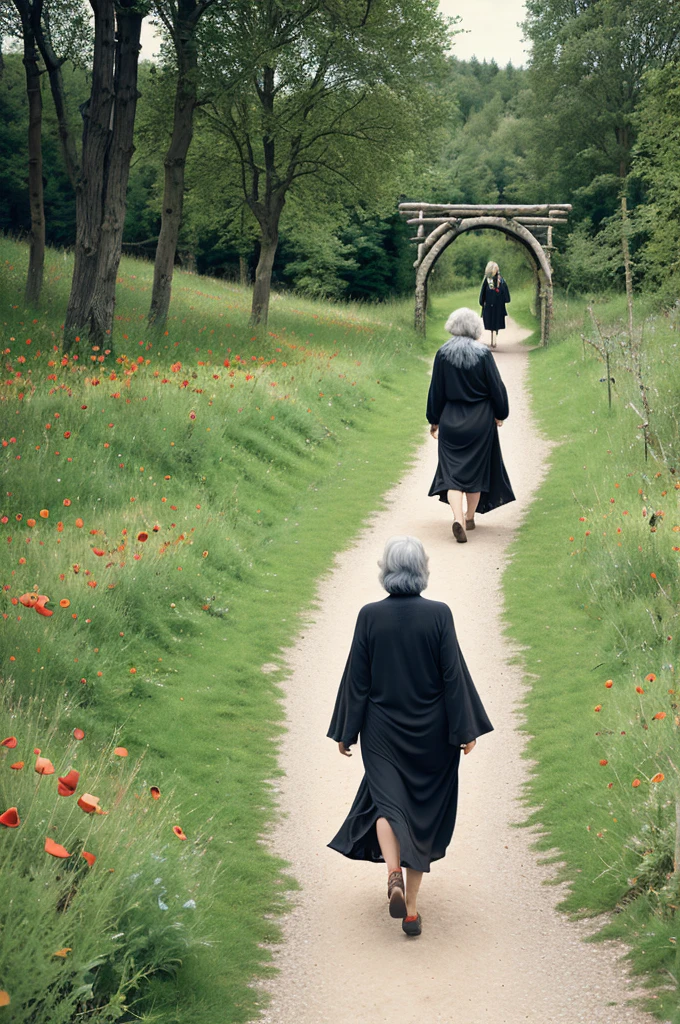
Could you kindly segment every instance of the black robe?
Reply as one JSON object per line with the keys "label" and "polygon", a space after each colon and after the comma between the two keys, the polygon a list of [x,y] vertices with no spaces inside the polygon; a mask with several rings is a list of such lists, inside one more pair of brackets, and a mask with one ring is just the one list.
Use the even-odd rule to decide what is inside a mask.
{"label": "black robe", "polygon": [[400,842],[402,866],[429,872],[430,862],[443,857],[452,836],[456,818],[460,746],[492,730],[459,648],[450,609],[443,603],[427,600],[418,595],[394,595],[363,607],[359,613],[352,645],[339,689],[328,736],[350,747],[361,735],[361,753],[366,772],[346,821],[328,846],[352,859],[383,861],[375,830],[378,817],[386,817]]}
{"label": "black robe", "polygon": [[497,332],[505,328],[505,319],[507,314],[506,303],[511,302],[508,286],[504,279],[499,275],[494,278],[495,288],[490,288],[486,276],[482,284],[479,300],[479,304],[482,308],[482,314],[485,330]]}
{"label": "black robe", "polygon": [[481,492],[477,511],[481,514],[515,499],[502,457],[496,419],[505,420],[509,414],[507,393],[492,354],[486,347],[479,345],[479,359],[472,367],[456,366],[439,350],[435,357],[428,399],[426,416],[430,424],[439,424],[438,443],[438,466],[429,494],[448,504],[447,491],[451,489],[470,493]]}

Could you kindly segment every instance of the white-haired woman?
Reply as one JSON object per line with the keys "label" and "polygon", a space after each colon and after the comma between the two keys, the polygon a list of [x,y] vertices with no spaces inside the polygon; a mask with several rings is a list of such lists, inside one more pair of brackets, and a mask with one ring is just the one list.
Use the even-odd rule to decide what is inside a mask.
{"label": "white-haired woman", "polygon": [[[347,819],[329,846],[349,858],[387,863],[389,915],[402,919],[403,932],[412,936],[422,932],[416,903],[423,873],[429,871],[431,862],[443,857],[452,836],[456,816],[460,752],[470,753],[478,737],[493,730],[459,649],[450,608],[445,604],[421,598],[429,577],[428,560],[420,540],[403,535],[388,540],[380,563],[380,580],[389,597],[363,607],[358,616],[353,641],[338,694],[328,736],[337,742],[342,755],[351,756],[350,747],[360,738],[365,774]],[[407,868],[406,887],[401,870]]]}
{"label": "white-haired woman", "polygon": [[500,274],[499,265],[491,260],[486,266],[484,280],[481,287],[479,300],[485,329],[491,332],[491,348],[496,348],[498,331],[505,328],[505,321],[507,313],[506,306],[511,300],[507,284]]}
{"label": "white-haired woman", "polygon": [[458,543],[467,542],[467,532],[475,529],[475,512],[482,514],[515,498],[503,461],[497,429],[509,415],[507,393],[492,354],[479,340],[483,332],[483,322],[472,309],[460,308],[452,313],[445,326],[451,337],[440,348],[435,356],[426,412],[432,436],[438,439],[438,466],[429,494],[450,505],[454,514],[453,535]]}

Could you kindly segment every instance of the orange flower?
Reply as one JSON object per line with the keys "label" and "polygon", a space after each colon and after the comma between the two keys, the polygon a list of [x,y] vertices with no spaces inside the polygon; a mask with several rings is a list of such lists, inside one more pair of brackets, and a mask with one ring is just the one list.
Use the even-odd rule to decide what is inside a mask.
{"label": "orange flower", "polygon": [[59,532],[63,532],[64,526],[63,522],[59,521],[56,528],[58,533]]}
{"label": "orange flower", "polygon": [[0,990],[0,1007],[2,1007],[10,1005],[10,997],[8,992],[4,990]]}
{"label": "orange flower", "polygon": [[97,548],[92,548],[93,552],[96,556],[100,557],[104,556],[105,552],[104,550]]}
{"label": "orange flower", "polygon": [[656,677],[654,673],[650,673],[645,677],[645,681],[649,682],[653,682],[656,681]]}
{"label": "orange flower", "polygon": [[61,608],[68,608],[70,605],[70,600],[65,598],[59,601],[59,604]]}
{"label": "orange flower", "polygon": [[41,509],[43,510],[40,510],[39,515],[41,518],[47,519],[49,516],[49,510],[45,509]]}
{"label": "orange flower", "polygon": [[75,522],[75,526],[78,528],[82,528],[84,526],[84,522],[81,518],[77,518]]}
{"label": "orange flower", "polygon": [[180,826],[174,825],[173,830],[174,834],[181,840],[186,840],[187,838]]}
{"label": "orange flower", "polygon": [[99,798],[90,794],[84,793],[77,802],[78,806],[86,813],[90,814],[99,811]]}
{"label": "orange flower", "polygon": [[599,704],[595,706],[594,711],[597,712],[601,711],[602,709],[602,705]]}
{"label": "orange flower", "polygon": [[72,951],[72,947],[64,947],[53,953],[53,956],[62,958],[66,958],[68,954]]}
{"label": "orange flower", "polygon": [[31,528],[33,528],[36,524],[36,520],[30,517],[27,521],[27,525]]}
{"label": "orange flower", "polygon": [[69,797],[75,794],[79,779],[79,772],[73,769],[72,769],[63,777],[58,777],[58,794],[65,797]]}
{"label": "orange flower", "polygon": [[50,775],[55,773],[54,767],[51,761],[44,757],[40,756],[40,751],[38,748],[35,766],[35,772],[41,775]]}
{"label": "orange flower", "polygon": [[651,783],[658,783],[663,782],[665,778],[664,774],[659,772],[660,773],[655,774],[651,779]]}
{"label": "orange flower", "polygon": [[128,756],[128,750],[124,747],[119,747],[114,748],[114,754],[120,757],[124,758]]}
{"label": "orange flower", "polygon": [[159,788],[153,785],[150,789],[150,793],[153,799],[156,800],[160,799],[161,794]]}
{"label": "orange flower", "polygon": [[83,730],[79,728],[74,728],[73,735],[76,740],[80,740],[84,739],[85,734]]}
{"label": "orange flower", "polygon": [[0,816],[0,823],[6,827],[11,828],[15,828],[19,826],[20,822],[16,807],[11,807]]}
{"label": "orange flower", "polygon": [[148,533],[144,531],[140,531],[137,536],[137,540],[140,542],[146,542],[148,539]]}
{"label": "orange flower", "polygon": [[38,599],[38,595],[34,593],[29,593],[27,592],[19,597],[19,602],[25,607],[29,608],[34,607]]}
{"label": "orange flower", "polygon": [[608,689],[613,687],[613,680],[610,679],[605,682],[605,687],[608,688]]}
{"label": "orange flower", "polygon": [[46,617],[50,617],[54,614],[53,610],[46,608],[46,604],[50,599],[45,595],[38,595],[35,607],[36,612],[42,616]]}
{"label": "orange flower", "polygon": [[661,720],[665,719],[666,715],[666,712],[660,711],[662,712],[657,712],[653,717],[654,720]]}
{"label": "orange flower", "polygon": [[19,761],[14,763],[9,767],[14,770],[19,770],[23,769],[25,761]]}
{"label": "orange flower", "polygon": [[67,498],[63,500],[63,505],[66,507],[70,507],[71,505],[71,500]]}
{"label": "orange flower", "polygon": [[81,855],[86,861],[91,868],[97,859],[95,855],[89,852],[83,850]]}
{"label": "orange flower", "polygon": [[16,748],[17,744],[17,740],[15,736],[11,736],[4,739],[0,742],[0,746],[4,747],[8,749],[12,749]]}
{"label": "orange flower", "polygon": [[639,787],[641,783],[639,779],[637,778],[633,780],[632,785],[633,788],[637,788]]}
{"label": "orange flower", "polygon": [[64,859],[70,857],[70,855],[63,846],[57,843],[48,836],[45,841],[45,847],[44,845],[45,852],[56,858]]}
{"label": "orange flower", "polygon": [[643,688],[639,686],[636,686],[636,692],[639,694],[644,694],[644,692],[645,692]]}

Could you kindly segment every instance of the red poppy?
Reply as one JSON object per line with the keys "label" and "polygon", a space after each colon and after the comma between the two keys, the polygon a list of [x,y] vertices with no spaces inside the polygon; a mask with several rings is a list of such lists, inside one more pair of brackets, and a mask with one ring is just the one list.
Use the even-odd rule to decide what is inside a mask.
{"label": "red poppy", "polygon": [[85,734],[83,730],[79,728],[74,728],[73,735],[76,740],[80,740],[84,739]]}
{"label": "red poppy", "polygon": [[639,787],[641,783],[639,779],[637,778],[633,780],[632,785],[633,788],[637,788]]}
{"label": "red poppy", "polygon": [[173,831],[176,836],[181,840],[186,840],[187,838],[180,826],[175,825],[177,826],[173,826]]}
{"label": "red poppy", "polygon": [[43,510],[40,510],[39,515],[41,518],[47,519],[49,516],[49,510],[45,509],[41,509]]}
{"label": "red poppy", "polygon": [[0,990],[0,1007],[2,1007],[10,1005],[10,997],[8,992],[4,990]]}
{"label": "red poppy", "polygon": [[6,827],[11,828],[15,828],[19,826],[20,822],[16,807],[11,807],[0,816],[0,823]]}
{"label": "red poppy", "polygon": [[654,673],[650,673],[645,677],[645,681],[649,682],[653,682],[656,681],[656,677]]}
{"label": "red poppy", "polygon": [[11,736],[4,739],[0,742],[0,746],[4,747],[8,749],[12,749],[16,748],[17,744],[17,740],[15,736]]}
{"label": "red poppy", "polygon": [[98,812],[99,808],[99,798],[90,794],[84,793],[77,802],[78,805],[84,812],[89,814]]}
{"label": "red poppy", "polygon": [[36,524],[36,520],[30,517],[27,521],[27,525],[31,528],[33,528]]}
{"label": "red poppy", "polygon": [[19,761],[14,763],[9,767],[14,770],[19,770],[23,769],[25,762],[23,761]]}
{"label": "red poppy", "polygon": [[84,526],[84,522],[81,518],[77,518],[75,522],[75,526],[78,528],[82,528]]}
{"label": "red poppy", "polygon": [[67,797],[74,795],[79,781],[79,772],[73,769],[72,769],[63,777],[58,777],[58,794],[62,796]]}
{"label": "red poppy", "polygon": [[608,764],[608,760],[606,759],[601,759],[599,762],[600,766],[605,766]]}
{"label": "red poppy", "polygon": [[69,507],[71,504],[71,500],[67,498],[63,500],[63,504],[65,507]]}
{"label": "red poppy", "polygon": [[54,613],[52,609],[46,608],[46,604],[51,599],[44,595],[38,595],[38,598],[35,604],[35,609],[38,614],[45,617],[51,617]]}
{"label": "red poppy", "polygon": [[150,789],[150,793],[153,799],[156,800],[160,799],[161,794],[159,788],[153,785]]}
{"label": "red poppy", "polygon": [[146,542],[148,539],[148,533],[144,531],[140,531],[137,536],[137,540],[140,542]]}
{"label": "red poppy", "polygon": [[613,680],[610,679],[605,682],[605,687],[608,688],[612,688],[613,686]]}
{"label": "red poppy", "polygon": [[45,852],[56,858],[64,859],[70,857],[70,853],[62,846],[49,837],[47,837],[45,841],[45,847],[44,845]]}
{"label": "red poppy", "polygon": [[59,601],[59,604],[61,608],[68,608],[70,605],[70,600],[64,598]]}
{"label": "red poppy", "polygon": [[93,552],[96,556],[101,557],[105,555],[105,551],[99,548],[92,548]]}
{"label": "red poppy", "polygon": [[38,595],[34,593],[25,593],[18,598],[19,602],[25,607],[29,608],[34,607],[38,599]]}
{"label": "red poppy", "polygon": [[43,775],[50,775],[55,773],[54,767],[51,761],[44,757],[40,756],[40,751],[38,750],[36,759],[35,768],[36,773]]}
{"label": "red poppy", "polygon": [[602,705],[598,704],[594,709],[595,712],[598,712],[602,710]]}
{"label": "red poppy", "polygon": [[89,852],[83,850],[81,855],[86,861],[91,868],[97,859],[95,855]]}
{"label": "red poppy", "polygon": [[662,712],[657,712],[653,717],[654,720],[660,720],[665,719],[666,715],[666,712],[660,711]]}
{"label": "red poppy", "polygon": [[128,749],[119,746],[114,749],[114,754],[120,757],[124,758],[128,756]]}
{"label": "red poppy", "polygon": [[639,686],[636,686],[636,692],[639,694],[644,694],[644,692],[645,692],[643,688]]}

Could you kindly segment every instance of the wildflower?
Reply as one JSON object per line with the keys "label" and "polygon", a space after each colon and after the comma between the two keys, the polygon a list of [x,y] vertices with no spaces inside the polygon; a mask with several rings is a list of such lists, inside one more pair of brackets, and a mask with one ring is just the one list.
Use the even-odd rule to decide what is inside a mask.
{"label": "wildflower", "polygon": [[4,739],[0,742],[0,746],[4,747],[8,749],[12,749],[16,748],[17,744],[17,740],[15,736],[11,736]]}
{"label": "wildflower", "polygon": [[637,788],[639,787],[641,783],[639,779],[635,778],[632,782],[632,786],[633,788]]}
{"label": "wildflower", "polygon": [[644,692],[645,692],[643,688],[639,686],[636,686],[636,692],[639,694],[644,694]]}
{"label": "wildflower", "polygon": [[610,679],[605,682],[605,687],[608,688],[612,688],[613,686],[613,680]]}
{"label": "wildflower", "polygon": [[43,510],[40,510],[39,515],[41,518],[47,519],[49,516],[49,510],[45,509],[41,509]]}
{"label": "wildflower", "polygon": [[62,796],[67,797],[74,795],[79,779],[79,772],[72,769],[63,777],[58,777],[58,794]]}
{"label": "wildflower", "polygon": [[183,831],[181,827],[177,825],[172,827],[174,834],[181,840],[186,840],[187,838]]}
{"label": "wildflower", "polygon": [[666,715],[666,712],[661,711],[653,715],[653,720],[661,720],[665,719]]}
{"label": "wildflower", "polygon": [[143,543],[147,541],[148,539],[148,533],[145,531],[140,531],[137,535],[137,539],[138,541]]}
{"label": "wildflower", "polygon": [[600,766],[605,766],[608,764],[608,760],[606,759],[601,759],[599,762]]}
{"label": "wildflower", "polygon": [[124,747],[117,746],[114,750],[114,754],[120,757],[124,758],[128,756],[128,750]]}
{"label": "wildflower", "polygon": [[77,518],[75,521],[75,526],[78,528],[83,528],[84,524],[84,522],[81,518]]}
{"label": "wildflower", "polygon": [[88,793],[82,795],[77,802],[78,806],[87,814],[96,813],[94,812],[100,813],[99,808],[99,798]]}
{"label": "wildflower", "polygon": [[6,827],[11,828],[19,827],[20,821],[16,807],[11,807],[0,816],[0,823]]}
{"label": "wildflower", "polygon": [[68,608],[70,605],[70,600],[65,598],[59,601],[59,604],[61,608]]}
{"label": "wildflower", "polygon": [[70,857],[70,853],[61,845],[57,843],[49,837],[45,841],[45,847],[44,845],[45,852],[56,858],[63,859]]}
{"label": "wildflower", "polygon": [[70,507],[71,505],[71,500],[67,498],[63,500],[63,505],[66,507]]}
{"label": "wildflower", "polygon": [[602,705],[599,704],[595,706],[594,711],[597,712],[601,711],[602,709]]}
{"label": "wildflower", "polygon": [[35,772],[41,775],[49,775],[54,774],[55,770],[52,762],[48,759],[41,756],[39,747],[35,751],[36,755]]}
{"label": "wildflower", "polygon": [[91,868],[97,859],[95,855],[87,851],[83,850],[81,855],[86,861]]}
{"label": "wildflower", "polygon": [[11,770],[22,770],[24,766],[25,762],[23,761],[19,761],[10,765]]}
{"label": "wildflower", "polygon": [[159,788],[153,785],[150,789],[150,794],[152,799],[156,800],[160,799],[161,794]]}
{"label": "wildflower", "polygon": [[655,674],[651,673],[650,673],[645,677],[645,681],[650,682],[655,682],[656,678]]}
{"label": "wildflower", "polygon": [[652,777],[650,781],[652,783],[659,783],[664,781],[665,777],[663,773],[659,772]]}
{"label": "wildflower", "polygon": [[84,739],[85,734],[83,730],[79,728],[74,728],[73,733],[74,738],[79,741]]}

